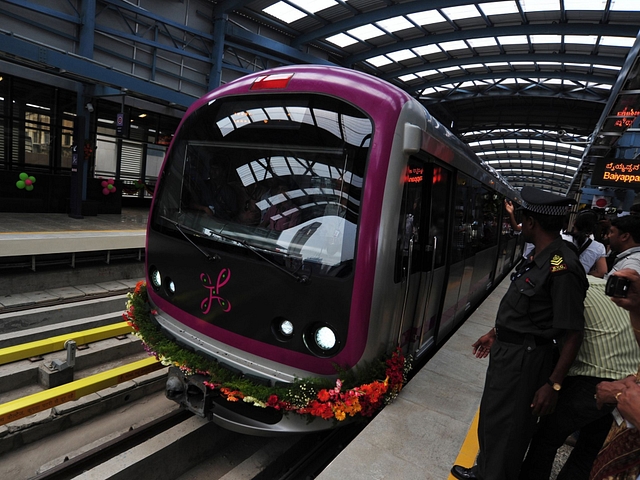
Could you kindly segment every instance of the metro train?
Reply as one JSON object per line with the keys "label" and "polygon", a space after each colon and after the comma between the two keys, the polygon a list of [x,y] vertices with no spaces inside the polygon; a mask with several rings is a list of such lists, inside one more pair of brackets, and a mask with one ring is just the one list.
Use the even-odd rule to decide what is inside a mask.
{"label": "metro train", "polygon": [[[146,292],[152,323],[174,347],[170,360],[182,368],[170,368],[166,389],[167,397],[231,430],[260,435],[319,430],[334,427],[342,418],[373,413],[371,407],[383,404],[378,394],[389,388],[389,365],[401,358],[405,374],[409,358],[418,359],[441,344],[511,268],[520,255],[521,244],[511,230],[503,208],[505,197],[518,202],[518,193],[405,91],[367,74],[338,67],[308,65],[282,67],[248,75],[213,90],[188,109],[171,142],[158,181],[147,227]],[[347,385],[347,380],[373,368],[379,376]],[[179,350],[205,362],[196,366],[175,359]],[[288,398],[281,392],[298,392]],[[250,393],[242,385],[254,385]]]}

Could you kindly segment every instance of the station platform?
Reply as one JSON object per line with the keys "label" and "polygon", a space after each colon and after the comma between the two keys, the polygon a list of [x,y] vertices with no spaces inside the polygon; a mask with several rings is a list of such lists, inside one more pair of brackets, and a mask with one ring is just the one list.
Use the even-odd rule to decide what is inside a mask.
{"label": "station platform", "polygon": [[145,248],[144,242],[148,210],[143,208],[123,208],[121,214],[108,214],[93,216],[86,216],[80,220],[64,214],[50,213],[0,213],[0,257],[28,255],[37,255],[94,250],[103,250],[127,248]]}
{"label": "station platform", "polygon": [[509,285],[509,275],[503,280],[448,341],[408,383],[393,403],[385,407],[367,427],[317,476],[316,480],[333,480],[337,478],[348,478],[352,480],[412,479],[429,480],[456,480],[449,473],[454,463],[469,467],[474,464],[478,449],[476,430],[477,414],[483,389],[488,359],[477,359],[472,354],[472,344],[494,326],[497,308]]}
{"label": "station platform", "polygon": [[[143,270],[148,208],[123,208],[121,214],[104,214],[76,219],[65,214],[49,213],[0,213],[0,312],[27,305],[40,304],[65,299],[112,293],[129,287],[130,282],[120,280],[143,278]],[[122,272],[110,267],[121,257],[136,261],[122,267]],[[46,268],[52,265],[65,265],[72,268],[53,270]]]}

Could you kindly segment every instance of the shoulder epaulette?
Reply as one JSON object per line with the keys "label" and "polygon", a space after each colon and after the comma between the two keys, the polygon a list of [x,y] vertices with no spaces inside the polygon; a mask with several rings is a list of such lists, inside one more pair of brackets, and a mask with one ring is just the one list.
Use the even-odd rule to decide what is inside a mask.
{"label": "shoulder epaulette", "polygon": [[558,251],[551,255],[550,262],[550,273],[556,273],[568,270],[568,266],[565,261],[563,257],[562,252]]}

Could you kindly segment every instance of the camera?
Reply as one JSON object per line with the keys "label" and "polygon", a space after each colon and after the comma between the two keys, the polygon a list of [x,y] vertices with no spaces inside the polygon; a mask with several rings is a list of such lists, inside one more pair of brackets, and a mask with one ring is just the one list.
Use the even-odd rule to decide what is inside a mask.
{"label": "camera", "polygon": [[607,280],[605,291],[606,295],[613,297],[627,297],[627,293],[630,285],[630,281],[629,279],[614,275],[610,275]]}

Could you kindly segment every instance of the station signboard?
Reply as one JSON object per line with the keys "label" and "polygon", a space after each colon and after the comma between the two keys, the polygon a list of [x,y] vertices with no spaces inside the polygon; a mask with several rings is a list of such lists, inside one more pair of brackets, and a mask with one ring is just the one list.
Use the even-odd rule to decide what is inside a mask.
{"label": "station signboard", "polygon": [[619,159],[611,158],[603,158],[596,160],[591,181],[591,185],[596,186],[603,186],[630,189],[640,189],[640,160]]}

